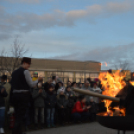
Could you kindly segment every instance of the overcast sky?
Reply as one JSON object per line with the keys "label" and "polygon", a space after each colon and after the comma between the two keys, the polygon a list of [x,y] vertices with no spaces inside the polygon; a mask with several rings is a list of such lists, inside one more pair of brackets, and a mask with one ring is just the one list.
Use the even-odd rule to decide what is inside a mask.
{"label": "overcast sky", "polygon": [[12,45],[15,38],[18,37],[22,44],[25,44],[29,51],[27,54],[29,57],[32,53],[32,57],[37,58],[49,58],[58,59],[75,60],[90,61],[88,60],[98,61],[104,63],[105,62],[109,63],[107,68],[103,63],[102,68],[102,69],[106,69],[113,68],[115,63],[116,65],[119,60],[126,60],[130,65],[130,69],[133,70],[134,66],[134,0],[0,0],[0,48],[4,48],[8,49]]}

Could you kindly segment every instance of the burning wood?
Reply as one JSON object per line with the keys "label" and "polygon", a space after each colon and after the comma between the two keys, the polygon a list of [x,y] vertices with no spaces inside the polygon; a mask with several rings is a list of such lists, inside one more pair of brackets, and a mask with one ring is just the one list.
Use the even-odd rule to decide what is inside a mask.
{"label": "burning wood", "polygon": [[[123,89],[126,85],[125,81],[123,80],[125,76],[126,75],[122,76],[120,73],[120,70],[118,70],[118,71],[112,74],[108,72],[106,73],[100,73],[99,78],[101,82],[102,86],[104,89],[105,90],[101,93],[104,95],[111,96],[111,97],[115,97],[121,89]],[[109,107],[112,101],[108,100],[105,100],[105,104],[108,112],[108,107]]]}
{"label": "burning wood", "polygon": [[[99,78],[101,82],[102,86],[104,89],[105,90],[101,93],[104,95],[111,96],[111,97],[115,97],[120,91],[121,90],[126,86],[126,84],[124,80],[124,79],[126,75],[122,75],[120,72],[120,70],[119,70],[114,73],[108,73],[110,72],[104,73],[100,73]],[[109,107],[112,101],[110,100],[104,100],[106,108],[107,108],[107,113],[109,113]],[[120,111],[124,111],[121,109],[121,110],[118,108],[116,108],[115,112],[111,114],[115,116],[120,115]]]}

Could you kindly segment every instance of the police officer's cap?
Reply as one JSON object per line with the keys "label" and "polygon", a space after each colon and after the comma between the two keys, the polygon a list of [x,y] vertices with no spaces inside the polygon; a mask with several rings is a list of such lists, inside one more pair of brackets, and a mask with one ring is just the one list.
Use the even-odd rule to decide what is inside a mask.
{"label": "police officer's cap", "polygon": [[21,63],[22,65],[25,61],[25,63],[31,64],[31,58],[27,57],[23,57]]}

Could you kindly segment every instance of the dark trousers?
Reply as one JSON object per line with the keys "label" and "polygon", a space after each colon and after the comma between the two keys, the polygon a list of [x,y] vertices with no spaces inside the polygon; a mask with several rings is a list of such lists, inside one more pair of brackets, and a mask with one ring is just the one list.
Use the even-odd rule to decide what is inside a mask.
{"label": "dark trousers", "polygon": [[46,109],[47,115],[46,117],[47,121],[47,125],[51,125],[49,124],[53,125],[54,123],[54,118],[55,112],[55,108],[48,108]]}
{"label": "dark trousers", "polygon": [[0,108],[0,128],[3,128],[4,126],[5,113],[5,108],[4,106],[1,110]]}
{"label": "dark trousers", "polygon": [[22,129],[21,129],[24,117],[25,117],[27,108],[28,108],[28,106],[30,95],[29,93],[14,93],[12,97],[12,100],[15,111],[15,123],[14,127],[12,131],[12,134],[22,134]]}
{"label": "dark trousers", "polygon": [[75,123],[79,121],[84,122],[82,121],[87,121],[89,118],[89,113],[87,112],[84,112],[80,113],[73,113],[72,115],[72,119]]}
{"label": "dark trousers", "polygon": [[59,110],[58,108],[58,113],[60,124],[63,124],[65,121],[66,113],[66,109],[64,108],[60,108]]}
{"label": "dark trousers", "polygon": [[71,116],[72,108],[67,108],[67,113],[66,118],[67,116],[67,122],[71,122]]}

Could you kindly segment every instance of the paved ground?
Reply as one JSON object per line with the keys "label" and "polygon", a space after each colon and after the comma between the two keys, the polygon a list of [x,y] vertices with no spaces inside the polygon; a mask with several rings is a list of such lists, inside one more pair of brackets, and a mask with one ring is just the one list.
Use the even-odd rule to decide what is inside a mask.
{"label": "paved ground", "polygon": [[[89,123],[76,125],[62,127],[47,129],[36,131],[30,132],[27,134],[117,134],[117,132],[118,131],[107,128],[103,127],[96,122],[92,123],[88,124]],[[134,134],[134,132],[128,132],[125,134]]]}

